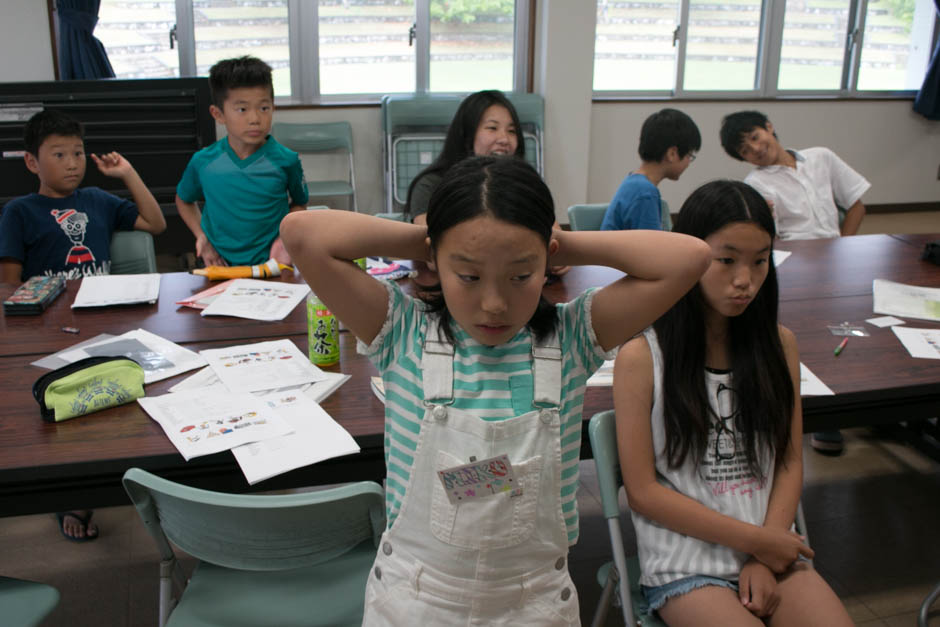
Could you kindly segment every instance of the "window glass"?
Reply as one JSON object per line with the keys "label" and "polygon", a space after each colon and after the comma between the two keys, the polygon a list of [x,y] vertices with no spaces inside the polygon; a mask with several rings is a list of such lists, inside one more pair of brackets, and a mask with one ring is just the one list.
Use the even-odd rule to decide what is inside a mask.
{"label": "window glass", "polygon": [[931,54],[930,45],[935,12],[932,0],[868,0],[863,43],[857,90],[920,90]]}
{"label": "window glass", "polygon": [[430,91],[465,92],[489,89],[511,90],[513,86],[514,0],[465,0],[461,3],[450,0],[432,0],[430,4]]}
{"label": "window glass", "polygon": [[846,38],[850,14],[850,0],[786,0],[778,84],[778,89],[821,90],[840,90],[845,58]]}
{"label": "window glass", "polygon": [[737,0],[733,2],[717,3],[712,0],[691,0],[689,7],[689,23],[683,84],[685,90],[754,90],[755,86],[761,18],[761,0]]}
{"label": "window glass", "polygon": [[675,84],[675,69],[677,49],[673,44],[673,34],[678,22],[680,0],[667,0],[637,4],[598,0],[594,63],[593,90],[600,91],[674,90]]}
{"label": "window glass", "polygon": [[319,47],[319,81],[321,94],[348,94],[410,92],[415,90],[415,46],[409,46],[409,31],[414,21],[414,2],[398,0],[320,0],[318,9]]}
{"label": "window glass", "polygon": [[179,77],[179,61],[177,49],[171,49],[169,43],[170,32],[176,22],[175,0],[153,1],[143,3],[124,0],[102,0],[99,8],[98,21],[94,34],[104,45],[117,78],[170,78]]}
{"label": "window glass", "polygon": [[207,76],[212,65],[223,59],[248,55],[262,59],[272,67],[275,96],[291,96],[289,34],[287,0],[267,0],[260,2],[253,0],[198,0],[193,3],[196,69],[199,76]]}

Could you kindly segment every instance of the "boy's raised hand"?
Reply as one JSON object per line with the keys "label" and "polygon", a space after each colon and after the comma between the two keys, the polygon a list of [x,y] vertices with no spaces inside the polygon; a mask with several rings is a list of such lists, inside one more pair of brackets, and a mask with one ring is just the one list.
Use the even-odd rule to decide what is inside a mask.
{"label": "boy's raised hand", "polygon": [[117,152],[112,151],[101,155],[91,154],[92,159],[98,168],[104,175],[117,178],[124,178],[129,173],[134,171],[132,165],[122,155]]}

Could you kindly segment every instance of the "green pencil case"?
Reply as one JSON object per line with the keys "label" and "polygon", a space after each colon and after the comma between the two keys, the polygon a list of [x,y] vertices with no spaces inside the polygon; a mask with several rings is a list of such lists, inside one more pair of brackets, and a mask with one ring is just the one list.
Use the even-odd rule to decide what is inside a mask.
{"label": "green pencil case", "polygon": [[143,388],[145,370],[135,361],[126,357],[97,356],[79,360],[45,374],[36,381],[33,387],[33,396],[39,404],[42,418],[48,422],[59,422],[130,402],[145,395]]}

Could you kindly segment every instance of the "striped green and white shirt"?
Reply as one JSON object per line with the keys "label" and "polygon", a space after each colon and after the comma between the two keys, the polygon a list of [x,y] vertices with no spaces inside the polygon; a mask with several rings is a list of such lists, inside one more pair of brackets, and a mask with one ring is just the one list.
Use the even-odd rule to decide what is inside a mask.
{"label": "striped green and white shirt", "polygon": [[[385,416],[386,506],[389,525],[395,520],[405,496],[424,412],[421,363],[428,318],[424,303],[407,295],[393,282],[385,282],[389,295],[389,307],[383,328],[370,345],[359,343],[359,351],[368,356],[382,374],[385,391]],[[533,410],[532,335],[525,327],[507,343],[497,346],[486,346],[475,341],[455,323],[451,323],[457,343],[454,358],[454,407],[471,412],[485,420],[494,421],[505,420]],[[614,352],[605,353],[597,343],[591,320],[592,289],[569,303],[556,305],[558,314],[557,331],[562,350],[561,431],[561,497],[569,544],[574,544],[578,537],[578,514],[576,505],[584,389],[586,380]]]}

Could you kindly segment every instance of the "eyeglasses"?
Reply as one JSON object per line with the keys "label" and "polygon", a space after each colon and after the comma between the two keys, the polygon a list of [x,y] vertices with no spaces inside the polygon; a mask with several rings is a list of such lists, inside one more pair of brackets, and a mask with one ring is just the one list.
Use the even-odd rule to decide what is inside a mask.
{"label": "eyeglasses", "polygon": [[[737,410],[735,393],[733,389],[719,382],[716,394],[717,419],[715,423],[716,436],[715,441],[715,455],[717,459],[733,459],[736,453],[735,418]],[[730,428],[727,421],[731,421]]]}
{"label": "eyeglasses", "polygon": [[689,155],[689,159],[690,163],[696,160],[697,154],[694,152],[690,152]]}

